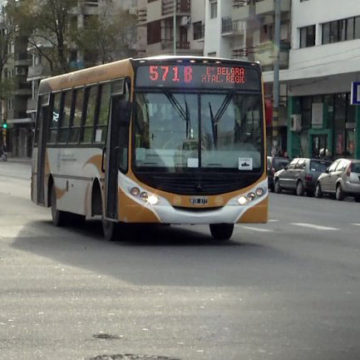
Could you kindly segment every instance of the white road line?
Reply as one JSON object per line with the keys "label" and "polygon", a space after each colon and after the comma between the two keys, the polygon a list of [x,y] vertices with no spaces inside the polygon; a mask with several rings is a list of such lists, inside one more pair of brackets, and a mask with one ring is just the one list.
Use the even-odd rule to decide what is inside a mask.
{"label": "white road line", "polygon": [[352,223],[352,225],[356,226],[360,226],[360,223]]}
{"label": "white road line", "polygon": [[314,224],[304,223],[291,223],[291,225],[299,226],[301,227],[305,227],[318,230],[331,231],[335,231],[339,230],[338,228],[322,226]]}
{"label": "white road line", "polygon": [[273,222],[277,222],[280,220],[276,219],[269,219],[268,221],[269,223]]}
{"label": "white road line", "polygon": [[273,232],[273,230],[264,228],[259,228],[248,226],[240,226],[243,228],[249,230],[260,232]]}

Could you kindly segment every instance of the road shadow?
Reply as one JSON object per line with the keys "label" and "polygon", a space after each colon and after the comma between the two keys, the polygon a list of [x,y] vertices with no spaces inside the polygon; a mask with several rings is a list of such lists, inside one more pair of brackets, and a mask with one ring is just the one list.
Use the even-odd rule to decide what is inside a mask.
{"label": "road shadow", "polygon": [[[128,235],[124,241],[109,242],[103,239],[100,222],[91,221],[62,228],[55,228],[50,221],[33,221],[26,224],[18,233],[12,245],[16,249],[29,252],[52,259],[56,264],[68,265],[111,276],[133,284],[149,286],[155,285],[164,286],[229,286],[248,285],[265,282],[264,273],[271,274],[270,268],[286,261],[287,255],[274,248],[260,244],[255,237],[247,234],[248,239],[239,239],[239,233],[235,232],[233,240],[226,242],[218,242],[212,239],[207,227],[196,227],[192,230],[175,226],[139,226],[135,228],[134,235]],[[238,273],[244,274],[239,278]]]}

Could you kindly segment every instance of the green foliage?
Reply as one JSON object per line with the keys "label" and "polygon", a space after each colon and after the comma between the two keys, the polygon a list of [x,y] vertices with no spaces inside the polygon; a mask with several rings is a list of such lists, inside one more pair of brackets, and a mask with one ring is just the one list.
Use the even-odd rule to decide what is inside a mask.
{"label": "green foliage", "polygon": [[68,72],[73,69],[70,62],[71,56],[77,53],[84,57],[84,65],[89,66],[110,61],[120,57],[131,56],[130,45],[134,40],[129,37],[129,33],[135,29],[136,17],[123,10],[114,8],[111,1],[105,1],[104,6],[99,6],[97,15],[85,15],[83,25],[78,17],[84,5],[81,0],[21,0],[16,2],[16,6],[11,6],[11,12],[19,30],[24,36],[28,36],[29,48],[31,48],[48,61],[51,75]]}

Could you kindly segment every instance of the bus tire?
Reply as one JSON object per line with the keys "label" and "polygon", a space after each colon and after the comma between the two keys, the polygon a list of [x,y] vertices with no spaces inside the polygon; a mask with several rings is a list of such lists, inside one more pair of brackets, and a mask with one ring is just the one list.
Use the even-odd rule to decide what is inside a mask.
{"label": "bus tire", "polygon": [[56,196],[55,185],[53,184],[51,188],[51,211],[52,221],[54,225],[58,227],[63,226],[66,224],[66,212],[57,209],[57,201]]}
{"label": "bus tire", "polygon": [[230,239],[232,235],[234,228],[234,224],[230,224],[223,223],[219,224],[210,224],[210,230],[212,237],[216,240],[222,241],[226,241]]}
{"label": "bus tire", "polygon": [[118,240],[119,236],[119,226],[117,222],[110,221],[103,218],[102,221],[102,226],[104,238],[108,241],[113,241]]}

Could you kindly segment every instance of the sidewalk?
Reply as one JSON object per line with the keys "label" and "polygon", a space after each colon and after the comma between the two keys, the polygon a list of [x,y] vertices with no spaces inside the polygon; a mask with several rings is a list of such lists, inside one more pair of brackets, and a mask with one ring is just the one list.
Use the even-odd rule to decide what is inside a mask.
{"label": "sidewalk", "polygon": [[7,160],[9,162],[28,164],[30,165],[32,160],[31,158],[25,157],[27,158],[15,157],[8,157]]}

